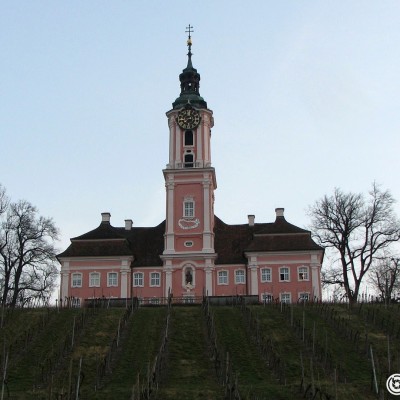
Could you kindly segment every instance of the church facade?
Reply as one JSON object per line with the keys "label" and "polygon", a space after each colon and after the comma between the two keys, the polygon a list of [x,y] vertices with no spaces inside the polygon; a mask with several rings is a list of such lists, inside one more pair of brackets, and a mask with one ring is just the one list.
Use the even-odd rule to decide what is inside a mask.
{"label": "church facade", "polygon": [[187,302],[192,302],[204,295],[213,296],[256,295],[260,301],[295,302],[321,298],[321,280],[320,276],[324,250],[312,240],[311,233],[286,221],[283,208],[275,209],[275,221],[270,223],[256,223],[254,215],[249,215],[247,224],[227,225],[214,214],[214,192],[217,188],[216,174],[211,161],[211,130],[214,124],[213,113],[199,93],[200,75],[192,65],[191,40],[189,31],[187,66],[179,76],[181,93],[167,113],[169,132],[169,154],[168,163],[163,171],[166,190],[166,219],[155,227],[135,227],[131,220],[126,220],[123,227],[112,226],[110,213],[102,213],[100,225],[89,232],[71,239],[71,245],[57,257],[61,265],[61,299],[72,298],[76,304],[81,304],[86,298],[136,298],[155,304],[161,303],[170,294]]}

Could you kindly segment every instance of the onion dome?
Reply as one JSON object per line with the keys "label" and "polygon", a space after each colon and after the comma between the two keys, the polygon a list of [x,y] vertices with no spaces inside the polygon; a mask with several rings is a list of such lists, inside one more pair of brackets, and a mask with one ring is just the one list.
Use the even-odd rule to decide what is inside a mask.
{"label": "onion dome", "polygon": [[197,71],[192,64],[192,54],[191,50],[192,42],[191,35],[193,26],[189,25],[187,32],[189,33],[187,42],[188,50],[188,59],[187,66],[182,72],[179,76],[180,82],[181,91],[180,95],[173,104],[173,109],[180,109],[185,105],[189,104],[197,108],[207,108],[207,104],[205,100],[200,96],[199,89],[200,75]]}

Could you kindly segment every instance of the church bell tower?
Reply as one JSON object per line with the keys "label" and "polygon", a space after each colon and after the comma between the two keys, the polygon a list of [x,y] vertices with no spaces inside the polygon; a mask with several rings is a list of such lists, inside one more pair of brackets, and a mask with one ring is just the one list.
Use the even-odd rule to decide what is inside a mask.
{"label": "church bell tower", "polygon": [[192,64],[192,42],[191,35],[193,27],[189,25],[187,32],[188,59],[186,67],[179,76],[181,89],[180,96],[172,103],[173,108],[166,113],[168,119],[169,133],[169,162],[163,171],[166,189],[166,225],[164,251],[162,255],[165,277],[165,295],[171,292],[176,297],[209,295],[213,295],[212,273],[216,256],[214,248],[214,191],[217,187],[215,171],[211,163],[211,129],[213,125],[213,114],[199,92],[200,75]]}

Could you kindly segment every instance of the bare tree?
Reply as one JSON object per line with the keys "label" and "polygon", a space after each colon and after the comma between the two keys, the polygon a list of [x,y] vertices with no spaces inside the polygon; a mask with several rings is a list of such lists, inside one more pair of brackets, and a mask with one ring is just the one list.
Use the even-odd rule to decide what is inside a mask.
{"label": "bare tree", "polygon": [[0,234],[0,258],[1,290],[1,305],[9,305],[13,307],[17,305],[24,305],[27,301],[36,299],[47,300],[54,289],[57,274],[56,251],[54,244],[58,237],[58,230],[51,219],[39,216],[36,208],[27,201],[22,200],[15,203],[7,202],[1,217]]}
{"label": "bare tree", "polygon": [[332,196],[325,196],[310,207],[308,213],[311,218],[311,229],[315,238],[319,244],[328,248],[332,248],[339,254],[340,274],[327,275],[327,283],[338,284],[343,286],[350,303],[357,301],[361,283],[372,264],[382,253],[386,249],[400,238],[400,223],[393,210],[394,199],[389,191],[383,191],[374,183],[366,199],[362,194],[346,193],[336,188]]}
{"label": "bare tree", "polygon": [[6,194],[6,191],[4,187],[0,184],[0,217],[5,213],[9,204],[9,200]]}
{"label": "bare tree", "polygon": [[390,256],[386,256],[386,257],[379,260],[371,267],[369,280],[373,287],[377,290],[380,295],[380,297],[387,305],[391,300],[391,299],[400,294],[400,258],[394,258]]}

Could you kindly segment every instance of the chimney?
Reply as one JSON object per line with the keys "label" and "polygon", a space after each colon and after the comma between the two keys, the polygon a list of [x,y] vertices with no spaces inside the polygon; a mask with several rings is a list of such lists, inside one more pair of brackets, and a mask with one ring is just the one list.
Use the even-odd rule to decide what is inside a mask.
{"label": "chimney", "polygon": [[275,211],[276,212],[276,216],[277,218],[280,217],[284,217],[284,208],[276,208]]}
{"label": "chimney", "polygon": [[248,215],[248,222],[249,226],[254,226],[255,220],[255,215]]}
{"label": "chimney", "polygon": [[131,219],[126,219],[125,222],[125,230],[129,230],[128,231],[132,230],[133,222]]}
{"label": "chimney", "polygon": [[106,223],[110,224],[110,220],[111,214],[108,212],[103,212],[102,214],[101,212],[102,219],[102,223]]}

